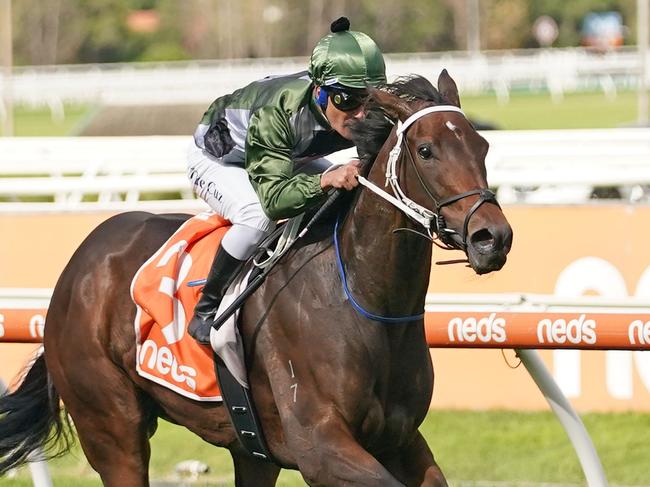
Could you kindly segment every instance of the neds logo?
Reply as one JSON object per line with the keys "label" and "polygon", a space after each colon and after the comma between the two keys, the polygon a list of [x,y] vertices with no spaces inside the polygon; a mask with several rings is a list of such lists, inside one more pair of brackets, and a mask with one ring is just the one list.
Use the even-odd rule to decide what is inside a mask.
{"label": "neds logo", "polygon": [[42,314],[37,314],[32,316],[29,323],[29,332],[32,337],[38,337],[43,338],[44,334],[44,330],[45,318]]}
{"label": "neds logo", "polygon": [[171,376],[172,380],[178,383],[186,383],[192,390],[196,390],[196,382],[194,378],[198,375],[194,368],[184,365],[179,365],[177,360],[170,349],[164,346],[158,348],[156,344],[153,340],[146,340],[143,344],[140,352],[139,359],[140,365],[143,365],[147,359],[147,351],[151,352],[149,359],[146,365],[149,369],[154,369],[166,376]]}
{"label": "neds logo", "polygon": [[558,319],[554,321],[550,319],[542,319],[537,326],[537,335],[539,343],[551,343],[562,344],[568,342],[574,344],[578,344],[583,343],[592,345],[596,343],[596,322],[591,319],[585,319],[585,314],[581,314],[577,319],[571,319],[568,323],[563,319]]}
{"label": "neds logo", "polygon": [[642,320],[635,320],[629,325],[628,332],[629,339],[631,345],[640,344],[650,344],[650,321],[644,323]]}
{"label": "neds logo", "polygon": [[506,322],[505,319],[496,317],[496,313],[491,313],[489,316],[478,319],[474,317],[469,317],[463,320],[459,317],[451,319],[448,324],[448,337],[451,342],[459,341],[460,342],[474,342],[478,340],[485,343],[492,342],[502,343],[506,341],[507,337],[505,327]]}

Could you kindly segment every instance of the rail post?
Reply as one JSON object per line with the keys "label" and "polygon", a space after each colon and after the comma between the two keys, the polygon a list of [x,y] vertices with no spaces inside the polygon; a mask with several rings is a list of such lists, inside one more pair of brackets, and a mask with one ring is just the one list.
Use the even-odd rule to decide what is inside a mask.
{"label": "rail post", "polygon": [[589,487],[607,487],[608,485],[602,464],[591,439],[583,423],[548,371],[535,349],[516,349],[517,354],[542,393],[570,439],[579,460]]}

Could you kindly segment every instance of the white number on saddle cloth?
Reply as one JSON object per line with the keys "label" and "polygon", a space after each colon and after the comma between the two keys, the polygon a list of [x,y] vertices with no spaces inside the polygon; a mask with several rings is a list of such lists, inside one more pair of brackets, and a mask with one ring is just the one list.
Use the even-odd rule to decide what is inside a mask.
{"label": "white number on saddle cloth", "polygon": [[187,241],[183,240],[174,244],[166,251],[155,267],[162,267],[166,266],[171,258],[177,254],[181,254],[178,258],[179,266],[178,275],[174,277],[163,276],[160,282],[159,291],[172,299],[173,313],[173,318],[171,322],[161,328],[163,334],[168,344],[172,344],[181,340],[185,332],[186,326],[186,318],[184,310],[180,300],[175,296],[181,285],[189,273],[192,266],[192,257],[184,251],[187,246]]}

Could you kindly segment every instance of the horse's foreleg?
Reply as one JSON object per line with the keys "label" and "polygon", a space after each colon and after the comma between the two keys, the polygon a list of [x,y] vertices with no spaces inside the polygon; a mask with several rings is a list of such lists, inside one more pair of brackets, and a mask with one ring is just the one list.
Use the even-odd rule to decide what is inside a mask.
{"label": "horse's foreleg", "polygon": [[352,435],[344,422],[330,419],[300,432],[296,435],[287,436],[301,439],[295,445],[296,457],[299,469],[309,486],[337,487],[341,486],[388,487],[405,487],[381,463],[363,448]]}
{"label": "horse's foreleg", "polygon": [[250,454],[241,450],[230,450],[233,461],[235,474],[235,487],[272,487],[276,485],[277,478],[280,472],[280,467],[267,461],[252,457]]}
{"label": "horse's foreleg", "polygon": [[447,487],[447,482],[441,470],[435,461],[433,454],[419,431],[416,436],[410,444],[400,450],[398,454],[393,454],[387,455],[385,461],[381,461],[386,467],[409,487]]}

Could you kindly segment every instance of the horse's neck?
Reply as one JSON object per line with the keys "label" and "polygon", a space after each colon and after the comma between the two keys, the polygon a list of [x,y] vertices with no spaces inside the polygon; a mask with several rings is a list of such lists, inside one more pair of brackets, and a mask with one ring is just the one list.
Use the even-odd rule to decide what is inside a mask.
{"label": "horse's neck", "polygon": [[[402,212],[384,200],[364,188],[351,209],[341,232],[341,255],[348,279],[348,285],[354,297],[372,313],[387,316],[407,316],[421,313],[428,287],[431,259],[431,242],[422,236],[410,231],[397,230],[407,228],[422,232]],[[385,162],[378,164],[379,160],[385,161],[385,148],[379,155],[367,178],[382,188],[385,181]]]}

